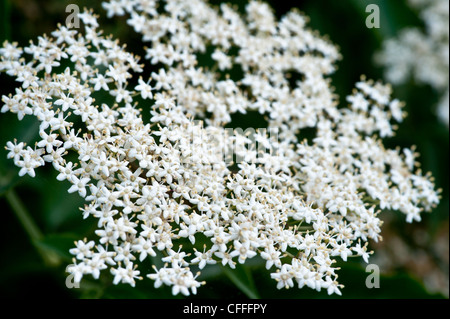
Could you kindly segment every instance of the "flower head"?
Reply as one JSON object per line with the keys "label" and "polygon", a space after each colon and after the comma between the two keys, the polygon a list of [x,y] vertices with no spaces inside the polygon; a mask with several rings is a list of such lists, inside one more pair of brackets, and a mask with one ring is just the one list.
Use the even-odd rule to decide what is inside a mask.
{"label": "flower head", "polygon": [[[334,70],[340,55],[336,47],[306,27],[307,18],[298,12],[291,11],[278,22],[268,6],[256,1],[250,1],[244,18],[224,3],[217,11],[201,0],[174,0],[155,11],[154,0],[112,0],[103,4],[108,16],[129,14],[128,22],[150,45],[146,59],[158,69],[146,82],[139,74],[143,70],[138,58],[112,39],[101,35],[95,15],[88,11],[82,13],[85,29],[75,32],[61,26],[44,42],[32,45],[43,50],[22,49],[6,42],[1,50],[0,71],[16,76],[22,84],[14,96],[4,97],[2,111],[38,117],[40,138],[34,150],[16,142],[7,144],[8,156],[21,168],[19,174],[34,176],[37,167],[52,163],[59,173],[58,180],[66,179],[72,184],[68,191],[77,193],[87,201],[82,216],[98,219],[97,228],[90,242],[79,241],[71,252],[81,261],[71,268],[77,282],[88,273],[98,278],[102,270],[111,269],[114,284],[127,283],[134,286],[143,270],[138,270],[140,262],[150,257],[161,259],[166,265],[145,276],[155,281],[155,286],[170,285],[174,295],[195,293],[202,284],[192,272],[193,266],[202,269],[215,262],[233,268],[258,255],[264,259],[278,288],[299,286],[341,294],[334,263],[337,259],[347,260],[351,256],[361,256],[367,262],[369,256],[363,242],[380,239],[381,224],[377,209],[398,210],[406,215],[408,221],[418,220],[422,211],[430,210],[439,200],[430,176],[414,171],[410,151],[385,149],[380,138],[394,135],[396,121],[403,120],[402,104],[392,99],[390,86],[361,78],[348,101],[348,107],[339,108],[328,77]],[[257,111],[267,118],[267,131],[229,130],[233,113]],[[72,65],[62,70],[55,65],[51,70],[36,62],[42,59],[52,59]],[[198,55],[212,53],[213,67],[200,66]],[[235,78],[222,73],[235,65],[242,70],[242,76]],[[302,133],[306,128],[315,128],[316,134],[311,140],[303,140]],[[96,99],[98,93],[111,96],[114,103],[110,105]],[[294,84],[288,80],[291,70],[303,74]],[[150,123],[144,122],[143,112],[150,113]],[[138,107],[138,95],[145,101]],[[24,51],[31,62],[21,56]],[[190,248],[200,244],[203,249]]]}

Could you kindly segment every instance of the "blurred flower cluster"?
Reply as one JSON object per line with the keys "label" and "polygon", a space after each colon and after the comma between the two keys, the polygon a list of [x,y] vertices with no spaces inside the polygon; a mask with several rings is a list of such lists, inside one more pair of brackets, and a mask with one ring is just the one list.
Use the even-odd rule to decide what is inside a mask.
{"label": "blurred flower cluster", "polygon": [[381,65],[385,66],[385,73],[387,80],[393,84],[399,84],[404,83],[411,78],[421,84],[428,84],[442,96],[437,107],[437,114],[443,122],[449,125],[449,1],[445,0],[409,0],[408,2],[411,7],[418,10],[421,18],[425,26],[425,30],[413,27],[402,29],[397,38],[389,39],[385,41],[383,50],[375,56],[376,61]]}
{"label": "blurred flower cluster", "polygon": [[[95,14],[89,10],[79,14],[84,30],[69,29],[63,26],[24,48],[6,41],[0,51],[0,70],[16,78],[20,85],[12,95],[2,97],[2,112],[16,113],[19,120],[28,115],[39,119],[39,140],[33,147],[17,140],[7,143],[8,155],[20,169],[19,174],[34,176],[37,168],[50,163],[59,174],[56,179],[71,182],[70,193],[77,193],[87,201],[81,209],[83,217],[97,219],[97,229],[91,239],[79,240],[71,251],[75,259],[70,271],[78,283],[87,274],[99,279],[102,271],[111,271],[114,284],[127,283],[133,286],[145,276],[155,281],[155,286],[169,285],[174,295],[195,293],[202,284],[201,271],[211,263],[233,268],[256,256],[264,259],[278,288],[299,286],[341,294],[335,262],[357,256],[369,263],[368,240],[380,241],[379,210],[395,210],[403,213],[408,222],[421,221],[421,212],[430,210],[440,201],[432,177],[416,167],[417,154],[414,149],[386,149],[380,139],[393,136],[398,122],[404,118],[403,104],[391,96],[391,86],[361,78],[347,99],[348,105],[339,107],[329,79],[340,56],[335,46],[306,27],[307,17],[293,10],[278,21],[267,4],[252,0],[246,7],[247,16],[243,17],[225,3],[217,10],[201,0],[184,1],[128,0],[112,0],[103,4],[108,16],[128,15],[128,22],[149,46],[144,60],[160,69],[147,77],[142,76],[145,65],[116,40],[102,34]],[[256,130],[250,135],[238,130],[226,129],[235,113],[258,112],[267,120],[267,129]],[[157,258],[165,264],[146,274],[139,266],[144,260]],[[199,56],[206,56],[213,61],[213,68],[200,65]],[[144,112],[150,113],[150,122],[144,121]],[[302,132],[315,132],[308,139]],[[99,99],[106,94],[112,102]]]}

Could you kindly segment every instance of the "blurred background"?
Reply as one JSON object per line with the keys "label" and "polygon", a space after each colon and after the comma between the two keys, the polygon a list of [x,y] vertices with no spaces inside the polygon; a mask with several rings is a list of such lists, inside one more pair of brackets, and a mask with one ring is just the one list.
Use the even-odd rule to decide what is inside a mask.
{"label": "blurred background", "polygon": [[[2,215],[0,230],[4,237],[0,244],[0,296],[12,298],[34,297],[75,298],[172,298],[169,288],[154,289],[152,280],[144,280],[134,289],[125,285],[113,286],[110,280],[83,280],[80,288],[67,289],[65,267],[72,262],[68,250],[73,247],[73,242],[91,233],[95,227],[92,222],[83,220],[79,209],[84,203],[76,194],[68,194],[69,183],[57,181],[55,172],[48,166],[38,170],[36,178],[18,177],[18,169],[7,157],[3,145],[14,138],[31,143],[36,139],[38,125],[35,120],[26,118],[20,123],[15,114],[1,113],[0,118],[0,211]],[[383,211],[381,217],[385,222],[382,229],[383,242],[369,244],[375,252],[370,262],[379,265],[381,273],[380,289],[368,289],[365,285],[365,265],[355,261],[342,264],[339,274],[340,283],[344,284],[343,298],[449,298],[449,170],[449,128],[437,118],[434,107],[440,96],[429,86],[420,84],[411,79],[408,83],[394,87],[394,97],[406,102],[407,118],[400,125],[396,136],[384,142],[387,147],[417,145],[422,170],[431,172],[435,178],[436,187],[442,189],[441,204],[430,214],[424,214],[421,223],[406,224],[403,214]],[[342,1],[308,0],[274,1],[269,2],[278,18],[295,6],[310,17],[309,27],[328,37],[332,42],[340,47],[343,58],[338,64],[338,70],[332,77],[332,82],[344,106],[346,97],[363,74],[375,80],[383,80],[383,68],[374,64],[374,54],[382,48],[383,41],[396,36],[402,28],[410,26],[425,28],[416,11],[410,8],[404,0],[346,0]],[[213,266],[202,275],[208,282],[193,298],[220,298],[257,296],[264,298],[328,298],[326,293],[317,293],[307,288],[302,289],[278,290],[260,260],[255,260],[231,275]],[[0,0],[0,40],[17,41],[22,47],[44,33],[48,34],[56,28],[57,23],[66,23],[65,7],[74,0]],[[100,25],[106,34],[113,34],[127,45],[128,50],[142,56],[142,41],[125,22],[126,18],[107,19],[100,1],[76,0],[77,6],[93,8],[100,16]],[[380,29],[368,29],[365,24],[367,14],[364,10],[368,4],[377,4],[380,9]],[[4,74],[0,74],[0,96],[15,91],[16,81]],[[32,217],[32,224],[21,218],[17,211],[25,212]],[[227,1],[235,4],[243,11],[245,1]],[[219,0],[212,0],[212,5],[221,4]]]}

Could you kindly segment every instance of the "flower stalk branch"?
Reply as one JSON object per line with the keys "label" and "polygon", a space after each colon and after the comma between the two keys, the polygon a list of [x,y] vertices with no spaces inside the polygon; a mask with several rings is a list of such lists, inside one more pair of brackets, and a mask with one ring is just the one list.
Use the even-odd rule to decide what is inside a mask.
{"label": "flower stalk branch", "polygon": [[58,266],[61,262],[60,258],[53,252],[45,249],[37,244],[43,240],[44,236],[28,212],[15,190],[12,188],[5,193],[6,199],[23,228],[29,237],[31,242],[40,256],[41,256],[44,262],[48,266]]}

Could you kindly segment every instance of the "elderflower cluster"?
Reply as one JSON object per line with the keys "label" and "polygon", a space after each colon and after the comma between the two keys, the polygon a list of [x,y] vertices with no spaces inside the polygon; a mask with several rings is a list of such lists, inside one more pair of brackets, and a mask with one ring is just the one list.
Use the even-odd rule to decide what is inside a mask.
{"label": "elderflower cluster", "polygon": [[[299,286],[341,294],[335,262],[357,256],[369,261],[368,239],[380,240],[379,210],[395,210],[405,214],[407,221],[420,220],[421,211],[428,211],[439,202],[431,177],[415,168],[418,154],[412,149],[386,149],[380,139],[394,135],[395,123],[403,119],[402,103],[390,97],[390,86],[361,78],[348,100],[348,106],[339,108],[328,78],[340,56],[335,47],[306,27],[307,17],[293,10],[278,22],[268,5],[255,1],[248,3],[244,18],[226,3],[215,9],[202,0],[112,0],[103,4],[108,16],[127,14],[129,23],[148,45],[145,58],[156,71],[146,75],[138,57],[126,51],[124,46],[99,31],[96,15],[87,10],[80,14],[84,30],[70,30],[63,26],[22,49],[15,43],[5,43],[1,50],[0,70],[16,78],[20,85],[12,95],[2,97],[2,112],[16,113],[20,121],[24,116],[35,116],[39,122],[39,139],[33,147],[17,141],[7,143],[8,155],[20,169],[19,175],[35,176],[35,169],[49,163],[60,173],[56,179],[70,181],[69,193],[77,193],[87,201],[81,215],[98,223],[92,238],[78,241],[71,251],[76,260],[69,269],[78,283],[86,274],[98,279],[103,272],[111,272],[114,284],[127,283],[133,286],[145,276],[155,281],[155,286],[169,285],[174,295],[195,293],[202,284],[200,271],[212,264],[233,268],[259,255],[279,288]],[[228,129],[234,113],[260,112],[267,120],[267,130],[243,131]],[[146,272],[147,267],[138,267],[147,259],[165,265]],[[210,59],[212,66],[199,65],[203,59]],[[314,136],[304,139],[304,132],[312,130]],[[143,113],[150,114],[150,123],[144,121]]]}
{"label": "elderflower cluster", "polygon": [[385,72],[387,80],[394,84],[398,84],[405,83],[410,77],[419,83],[428,84],[440,94],[440,101],[438,102],[437,113],[439,117],[445,124],[449,125],[449,0],[409,0],[408,2],[411,7],[418,10],[425,27],[425,31],[411,27],[402,29],[397,38],[388,39],[383,45],[383,50],[375,55],[376,62],[386,67]]}

